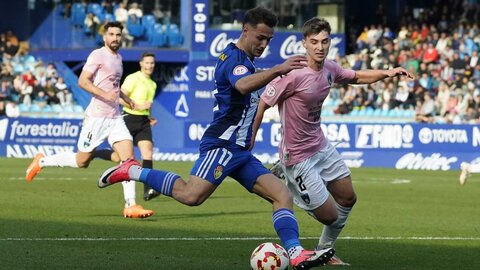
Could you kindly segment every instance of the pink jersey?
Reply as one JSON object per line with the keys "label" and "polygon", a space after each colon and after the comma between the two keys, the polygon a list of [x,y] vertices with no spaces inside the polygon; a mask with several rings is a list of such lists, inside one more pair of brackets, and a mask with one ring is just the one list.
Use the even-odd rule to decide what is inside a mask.
{"label": "pink jersey", "polygon": [[83,70],[93,73],[94,85],[106,92],[115,91],[118,93],[115,102],[108,101],[95,95],[92,97],[91,101],[86,110],[86,115],[94,117],[114,118],[120,115],[119,104],[120,82],[123,71],[122,62],[122,58],[120,54],[114,54],[105,47],[103,47],[93,51],[89,56],[83,68]]}
{"label": "pink jersey", "polygon": [[278,77],[269,84],[261,97],[264,102],[270,106],[278,105],[279,112],[282,125],[282,140],[279,146],[279,154],[282,161],[288,166],[296,164],[309,158],[325,147],[327,141],[320,127],[322,105],[328,94],[333,83],[349,83],[354,77],[356,73],[352,70],[347,70],[342,68],[335,62],[330,60],[326,60],[321,71],[316,71],[308,67],[301,69],[294,70],[283,77]]}

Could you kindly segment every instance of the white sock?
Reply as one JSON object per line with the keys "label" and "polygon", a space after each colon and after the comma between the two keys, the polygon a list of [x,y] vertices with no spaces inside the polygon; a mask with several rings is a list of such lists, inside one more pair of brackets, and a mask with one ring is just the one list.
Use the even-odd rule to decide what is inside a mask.
{"label": "white sock", "polygon": [[476,163],[474,164],[469,164],[468,169],[469,172],[472,173],[480,173],[480,163]]}
{"label": "white sock", "polygon": [[295,258],[300,255],[300,253],[305,249],[301,246],[297,246],[290,248],[287,253],[288,253],[289,258],[293,259],[294,258]]}
{"label": "white sock", "polygon": [[318,250],[333,247],[338,237],[346,223],[349,214],[352,208],[350,207],[344,207],[335,202],[336,208],[338,213],[338,217],[336,221],[328,226],[324,225],[321,237],[320,237],[318,245],[316,249]]}
{"label": "white sock", "polygon": [[136,203],[135,181],[123,181],[122,183],[123,187],[125,203],[125,207],[129,207],[137,204]]}
{"label": "white sock", "polygon": [[76,161],[76,153],[72,152],[64,152],[62,153],[61,153],[49,156],[45,156],[44,158],[40,159],[40,167],[69,167],[78,168],[78,165]]}

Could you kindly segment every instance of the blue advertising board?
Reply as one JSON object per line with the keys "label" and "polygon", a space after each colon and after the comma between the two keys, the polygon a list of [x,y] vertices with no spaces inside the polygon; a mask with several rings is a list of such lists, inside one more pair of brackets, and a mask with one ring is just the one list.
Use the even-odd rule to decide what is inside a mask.
{"label": "blue advertising board", "polygon": [[[472,125],[442,125],[406,124],[372,124],[350,123],[323,123],[321,127],[327,139],[336,147],[350,167],[381,167],[401,169],[443,170],[458,169],[461,162],[480,162],[480,154],[476,152],[480,147],[480,128]],[[277,123],[263,123],[257,135],[254,152],[263,158],[262,162],[273,162],[277,157],[277,148],[281,139],[281,125]],[[193,148],[197,146],[204,131],[208,127],[208,123],[191,123],[185,122],[185,147]]]}
{"label": "blue advertising board", "polygon": [[[458,169],[462,161],[480,163],[480,155],[477,151],[480,147],[480,127],[473,125],[441,125],[409,124],[323,123],[321,127],[327,139],[336,147],[349,167],[379,167],[414,170],[443,170]],[[39,152],[49,155],[65,152],[71,152],[76,151],[76,145],[82,124],[81,120],[66,119],[0,118],[0,156],[20,158],[31,158]],[[208,122],[202,122],[170,119],[171,124],[167,131],[159,125],[154,128],[154,138],[156,147],[154,156],[154,160],[174,160],[193,161],[198,157],[197,151],[200,140],[208,126]],[[253,152],[263,162],[272,163],[278,158],[277,149],[281,139],[281,125],[277,123],[263,123],[257,135]],[[173,136],[170,140],[164,142],[164,134],[169,134]]]}
{"label": "blue advertising board", "polygon": [[44,119],[22,118],[0,118],[0,156],[20,158],[32,158],[36,153],[40,152],[49,155],[56,154],[62,152],[69,152],[76,151],[77,140],[80,133],[82,123],[81,120],[67,119]]}

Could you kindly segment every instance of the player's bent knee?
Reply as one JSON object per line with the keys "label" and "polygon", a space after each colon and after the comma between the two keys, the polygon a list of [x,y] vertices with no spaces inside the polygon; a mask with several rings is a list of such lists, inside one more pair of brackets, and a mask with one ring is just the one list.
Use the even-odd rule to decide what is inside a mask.
{"label": "player's bent knee", "polygon": [[198,206],[202,204],[205,200],[204,198],[197,196],[192,196],[185,198],[183,201],[184,204],[190,206]]}
{"label": "player's bent knee", "polygon": [[350,208],[354,206],[357,200],[357,198],[356,194],[353,194],[353,195],[347,198],[338,199],[337,202],[340,205],[344,207],[348,207]]}

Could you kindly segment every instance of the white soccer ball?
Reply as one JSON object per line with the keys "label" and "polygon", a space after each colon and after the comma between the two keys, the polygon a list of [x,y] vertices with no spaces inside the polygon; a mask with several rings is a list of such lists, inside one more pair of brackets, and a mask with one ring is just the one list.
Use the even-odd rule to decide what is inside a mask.
{"label": "white soccer ball", "polygon": [[287,253],[285,249],[281,246],[275,243],[267,242],[268,243],[263,243],[256,247],[251,255],[250,264],[253,270],[284,270],[288,268],[289,264],[289,258]]}

